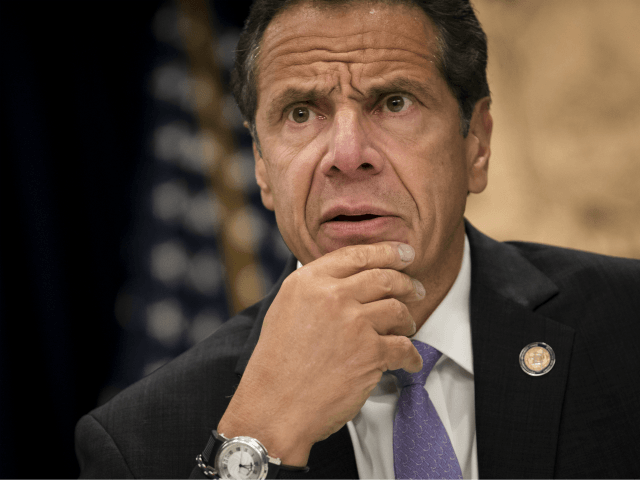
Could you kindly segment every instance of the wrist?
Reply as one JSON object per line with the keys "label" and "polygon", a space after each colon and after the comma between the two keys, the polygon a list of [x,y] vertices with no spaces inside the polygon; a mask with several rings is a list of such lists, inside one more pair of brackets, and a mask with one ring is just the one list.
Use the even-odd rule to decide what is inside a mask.
{"label": "wrist", "polygon": [[239,436],[245,436],[257,439],[265,447],[270,457],[279,458],[282,464],[294,467],[303,467],[307,465],[312,443],[299,439],[289,429],[263,425],[248,421],[244,418],[239,418],[226,412],[218,425],[217,430],[227,438],[231,438]]}
{"label": "wrist", "polygon": [[283,473],[285,479],[289,476],[308,472],[310,468],[284,465],[279,458],[275,458],[269,455],[264,446],[256,439],[245,436],[239,436],[231,438],[227,438],[213,429],[206,446],[202,453],[196,456],[197,465],[205,476],[211,479],[251,479],[264,480],[277,478],[280,471],[291,473]]}

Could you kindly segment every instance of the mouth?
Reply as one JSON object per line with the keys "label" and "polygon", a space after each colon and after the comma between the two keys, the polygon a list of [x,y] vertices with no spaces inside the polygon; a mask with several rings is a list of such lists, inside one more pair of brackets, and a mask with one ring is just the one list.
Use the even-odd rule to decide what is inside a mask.
{"label": "mouth", "polygon": [[329,221],[340,222],[359,222],[363,221],[372,220],[380,217],[379,215],[369,214],[363,214],[361,215],[339,215],[329,220]]}
{"label": "mouth", "polygon": [[402,220],[394,211],[370,205],[363,205],[352,207],[344,205],[327,210],[321,219],[318,239],[323,251],[328,252],[349,245],[378,242],[388,240],[403,241],[405,235]]}
{"label": "mouth", "polygon": [[350,245],[381,242],[382,241],[405,241],[406,233],[406,225],[397,208],[390,208],[375,201],[367,202],[360,199],[341,199],[343,200],[327,207],[320,216],[317,235],[318,244],[325,253]]}
{"label": "mouth", "polygon": [[341,213],[331,216],[322,223],[322,228],[325,233],[332,237],[359,238],[372,237],[376,237],[393,227],[397,220],[397,216],[387,215],[381,215],[373,213],[359,213],[351,214]]}
{"label": "mouth", "polygon": [[345,204],[341,205],[337,205],[324,211],[320,219],[320,224],[327,223],[341,222],[350,223],[366,222],[378,219],[382,217],[394,217],[397,215],[387,209],[371,205],[359,204],[361,205],[352,205]]}

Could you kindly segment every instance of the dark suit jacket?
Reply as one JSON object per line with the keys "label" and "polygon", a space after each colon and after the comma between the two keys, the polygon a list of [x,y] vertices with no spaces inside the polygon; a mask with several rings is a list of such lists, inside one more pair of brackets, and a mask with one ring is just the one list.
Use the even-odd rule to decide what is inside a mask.
{"label": "dark suit jacket", "polygon": [[[476,419],[479,471],[482,478],[569,478],[640,477],[640,262],[528,243],[496,243],[467,224],[472,260],[471,315],[475,379]],[[259,337],[262,320],[284,278],[296,267],[292,257],[278,283],[265,299],[229,320],[212,336],[80,420],[76,432],[77,450],[83,477],[186,477],[199,474],[194,462],[224,412]],[[343,478],[358,477],[347,427],[312,448],[308,478]],[[547,342],[556,352],[556,365],[547,375],[534,377],[524,374],[519,365],[519,353],[524,346],[535,341]]]}

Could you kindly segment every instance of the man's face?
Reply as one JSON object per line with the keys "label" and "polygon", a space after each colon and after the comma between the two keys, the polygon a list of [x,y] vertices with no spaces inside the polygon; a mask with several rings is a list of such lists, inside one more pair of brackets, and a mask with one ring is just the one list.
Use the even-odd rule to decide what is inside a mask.
{"label": "man's face", "polygon": [[[285,11],[271,22],[264,35],[258,60],[258,106],[255,121],[262,154],[256,153],[256,174],[266,208],[275,210],[277,222],[286,243],[303,264],[346,245],[392,240],[408,243],[416,250],[416,259],[406,273],[459,268],[464,235],[463,215],[468,191],[479,192],[485,188],[489,146],[484,150],[472,124],[471,134],[462,138],[458,105],[436,67],[436,31],[422,10],[414,7],[358,4],[340,8],[317,9],[303,3]],[[491,127],[487,101],[478,124]]]}

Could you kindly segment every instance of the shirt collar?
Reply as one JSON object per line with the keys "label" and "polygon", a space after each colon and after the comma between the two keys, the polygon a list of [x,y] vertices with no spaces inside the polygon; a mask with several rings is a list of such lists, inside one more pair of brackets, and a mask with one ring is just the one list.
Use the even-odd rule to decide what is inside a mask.
{"label": "shirt collar", "polygon": [[473,375],[473,366],[470,315],[471,261],[469,238],[465,235],[463,258],[460,270],[456,279],[449,292],[413,338],[428,344],[440,351],[444,356],[448,357],[469,373]]}
{"label": "shirt collar", "polygon": [[[445,356],[451,359],[466,371],[473,375],[473,366],[469,303],[471,283],[471,259],[469,238],[465,235],[463,258],[460,270],[454,283],[445,297],[421,328],[412,338],[426,343],[440,351]],[[303,265],[298,261],[297,269]]]}

